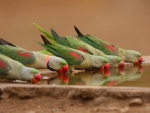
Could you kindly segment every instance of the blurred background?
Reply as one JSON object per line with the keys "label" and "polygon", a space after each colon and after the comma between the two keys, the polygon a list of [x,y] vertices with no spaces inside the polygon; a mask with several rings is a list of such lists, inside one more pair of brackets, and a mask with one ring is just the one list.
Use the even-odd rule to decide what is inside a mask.
{"label": "blurred background", "polygon": [[150,0],[74,0],[76,1],[68,0],[0,0],[0,38],[3,38],[19,46],[28,50],[40,50],[44,48],[29,39],[34,39],[38,41],[42,41],[40,37],[40,31],[36,30],[32,23],[36,23],[43,28],[48,31],[52,28],[59,34],[62,36],[66,36],[68,35],[75,36],[76,34],[73,25],[77,26],[84,34],[90,34],[95,36],[101,39],[111,43],[122,48],[136,50],[140,52],[144,55],[150,55],[149,51],[150,45],[149,47],[150,39]]}

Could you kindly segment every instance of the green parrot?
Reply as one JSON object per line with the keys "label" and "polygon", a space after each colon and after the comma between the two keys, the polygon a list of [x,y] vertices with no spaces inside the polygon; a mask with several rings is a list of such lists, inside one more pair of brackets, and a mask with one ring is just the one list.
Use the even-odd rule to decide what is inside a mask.
{"label": "green parrot", "polygon": [[54,30],[51,30],[52,34],[49,33],[42,28],[36,24],[34,22],[34,26],[46,36],[49,40],[55,42],[53,43],[58,43],[65,46],[71,47],[71,48],[79,50],[89,54],[94,55],[101,56],[107,59],[108,59],[109,62],[111,67],[119,67],[124,68],[125,64],[120,57],[111,55],[107,55],[105,54],[101,51],[87,44],[82,41],[80,41],[76,39],[69,36],[65,37],[61,37],[58,35],[57,34]]}
{"label": "green parrot", "polygon": [[0,54],[2,54],[11,58],[18,61],[27,66],[30,67],[38,69],[45,69],[47,68],[51,70],[52,71],[56,71],[61,73],[63,70],[63,73],[67,73],[68,71],[68,66],[67,62],[63,59],[59,57],[53,56],[51,56],[45,55],[39,52],[36,52],[28,51],[17,46],[3,39],[0,39]]}
{"label": "green parrot", "polygon": [[105,58],[109,61],[111,67],[117,67],[124,68],[125,66],[125,64],[120,57],[111,55],[107,55],[102,52],[99,50],[90,45],[85,43],[85,42],[77,40],[77,39],[70,37],[72,36],[60,37],[52,28],[51,30],[52,34],[57,42],[62,45],[70,47],[74,49],[76,49],[84,52],[88,54],[94,55],[101,56]]}
{"label": "green parrot", "polygon": [[104,69],[109,69],[110,65],[108,62],[108,60],[100,56],[96,56],[87,54],[81,51],[70,48],[59,44],[53,43],[52,43],[46,39],[42,34],[41,36],[44,42],[44,44],[43,44],[39,42],[38,43],[44,47],[53,54],[64,59],[68,62],[69,66],[71,66],[71,69],[90,69],[94,67],[95,68],[100,68],[104,66]]}
{"label": "green parrot", "polygon": [[19,62],[8,57],[4,55],[0,54],[0,79],[18,80],[29,81],[33,82],[31,83],[36,83],[40,82],[41,78],[41,75],[39,71],[33,68],[26,67],[22,64]]}
{"label": "green parrot", "polygon": [[109,55],[113,55],[121,57],[125,62],[134,63],[136,66],[136,64],[140,64],[144,61],[143,60],[141,53],[133,50],[126,50],[113,45],[98,38],[96,38],[90,35],[84,35],[79,31],[77,27],[74,26],[75,30],[76,31],[78,35],[77,38],[78,38],[83,41],[89,44],[95,48],[100,50],[106,54]]}

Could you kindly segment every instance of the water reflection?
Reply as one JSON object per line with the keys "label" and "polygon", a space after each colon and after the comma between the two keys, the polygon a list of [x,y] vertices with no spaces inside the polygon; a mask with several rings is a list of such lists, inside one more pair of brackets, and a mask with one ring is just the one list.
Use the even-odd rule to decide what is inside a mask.
{"label": "water reflection", "polygon": [[[127,81],[134,81],[142,76],[143,70],[142,66],[138,66],[140,67],[132,67],[124,69],[112,68],[110,70],[104,71],[92,70],[94,71],[88,71],[76,73],[71,73],[68,75],[58,75],[57,77],[49,79],[45,81],[44,80],[45,84],[54,85],[76,85],[93,86],[114,86],[119,84],[120,83]],[[42,81],[41,84],[43,84]]]}
{"label": "water reflection", "polygon": [[[149,72],[149,67],[145,68],[144,69],[144,73],[145,73],[144,77],[141,77],[143,73],[143,67],[141,66],[137,67],[130,67],[123,69],[114,68],[110,68],[110,69],[106,71],[96,70],[81,72],[75,73],[71,73],[68,75],[59,75],[50,73],[44,74],[43,73],[42,80],[40,83],[40,85],[75,85],[92,86],[144,86],[150,86],[149,79],[150,75],[149,77],[150,70]],[[11,82],[7,81],[1,81],[0,84],[9,84],[13,83],[18,84],[32,84],[29,82],[23,82],[23,83],[19,81],[20,82],[16,81]],[[139,79],[140,77],[140,80],[136,80]],[[148,82],[145,82],[146,81]]]}

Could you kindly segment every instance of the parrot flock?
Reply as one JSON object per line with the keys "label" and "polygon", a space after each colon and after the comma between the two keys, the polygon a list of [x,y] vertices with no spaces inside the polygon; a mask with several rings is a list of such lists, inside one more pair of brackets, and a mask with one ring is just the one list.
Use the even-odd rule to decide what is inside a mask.
{"label": "parrot flock", "polygon": [[[85,35],[81,33],[78,28],[74,26],[77,35],[76,37],[68,36],[63,37],[59,35],[52,28],[50,33],[46,31],[35,23],[32,24],[40,31],[44,34],[40,36],[43,41],[43,42],[44,43],[35,41],[35,42],[39,44],[45,48],[45,50],[35,51],[29,51],[22,48],[12,43],[1,38],[0,41],[0,79],[19,80],[28,81],[34,83],[38,83],[42,80],[42,75],[38,69],[48,69],[51,71],[55,71],[59,73],[57,74],[65,74],[70,72],[74,72],[78,70],[93,70],[91,69],[99,70],[107,76],[111,75],[110,74],[109,71],[111,68],[124,69],[126,64],[127,63],[131,63],[135,65],[139,65],[140,66],[142,64],[143,60],[141,53],[134,50],[126,50],[119,47],[115,46],[108,42],[102,40],[91,35]],[[64,75],[64,77],[66,82],[68,81]],[[60,78],[63,79],[62,75]]]}

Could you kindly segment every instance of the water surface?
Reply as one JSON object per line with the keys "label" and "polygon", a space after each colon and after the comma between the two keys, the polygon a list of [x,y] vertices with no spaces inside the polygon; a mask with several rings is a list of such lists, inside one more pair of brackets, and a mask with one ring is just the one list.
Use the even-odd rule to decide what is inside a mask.
{"label": "water surface", "polygon": [[139,67],[128,67],[123,70],[119,70],[118,68],[111,68],[109,71],[103,72],[99,70],[88,71],[76,73],[71,73],[68,75],[59,75],[58,77],[49,79],[48,81],[41,81],[41,86],[42,84],[55,85],[74,85],[91,86],[132,86],[145,87],[149,87],[150,85],[150,81],[149,83],[150,77],[150,66],[141,66]]}
{"label": "water surface", "polygon": [[[130,86],[145,87],[150,87],[150,66],[141,66],[137,67],[127,67],[124,69],[119,70],[118,68],[110,68],[110,69],[106,71],[96,70],[82,72],[74,73],[70,73],[65,75],[61,74],[60,75],[49,73],[43,75],[42,78],[43,78],[39,85],[65,85],[65,86],[69,85],[88,86],[127,86],[132,87]],[[20,81],[16,80],[18,81],[0,81],[0,84],[19,84],[17,85],[24,84],[32,84],[29,82]]]}

